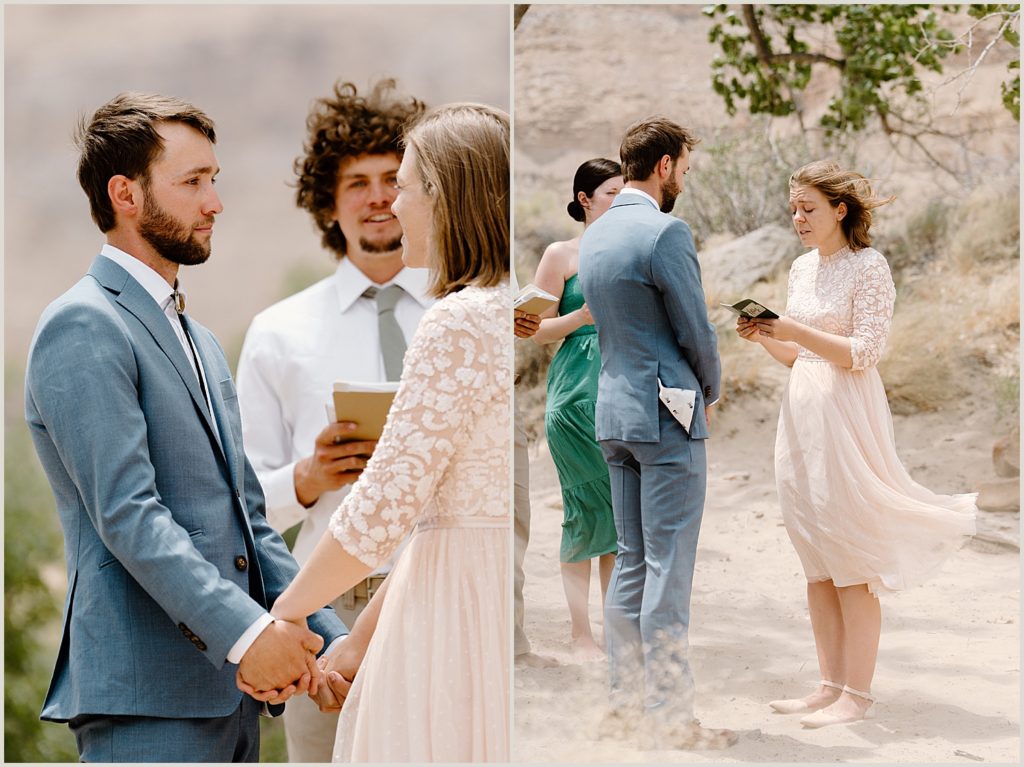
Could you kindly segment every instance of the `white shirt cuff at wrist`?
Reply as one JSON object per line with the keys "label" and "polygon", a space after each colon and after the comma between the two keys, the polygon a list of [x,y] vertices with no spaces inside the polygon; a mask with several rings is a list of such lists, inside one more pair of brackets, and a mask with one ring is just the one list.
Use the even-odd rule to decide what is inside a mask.
{"label": "white shirt cuff at wrist", "polygon": [[231,663],[239,664],[245,654],[254,642],[267,626],[271,625],[274,621],[273,617],[268,613],[264,613],[252,623],[236,642],[229,651],[226,660]]}

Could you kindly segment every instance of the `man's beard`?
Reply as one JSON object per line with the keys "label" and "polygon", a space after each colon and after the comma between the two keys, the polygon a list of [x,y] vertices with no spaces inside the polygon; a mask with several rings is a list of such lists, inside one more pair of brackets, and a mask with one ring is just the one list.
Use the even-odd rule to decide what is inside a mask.
{"label": "man's beard", "polygon": [[401,240],[401,236],[384,241],[372,241],[366,238],[360,238],[359,243],[360,247],[364,253],[389,253],[400,250],[402,246]]}
{"label": "man's beard", "polygon": [[186,226],[162,209],[151,197],[146,196],[139,230],[140,234],[161,256],[174,263],[187,266],[202,264],[211,256],[211,246],[210,242],[202,243],[194,239],[192,229]]}
{"label": "man's beard", "polygon": [[664,213],[671,213],[674,208],[676,200],[681,193],[681,189],[672,174],[667,181],[665,181],[661,187],[661,192],[662,200],[660,210]]}

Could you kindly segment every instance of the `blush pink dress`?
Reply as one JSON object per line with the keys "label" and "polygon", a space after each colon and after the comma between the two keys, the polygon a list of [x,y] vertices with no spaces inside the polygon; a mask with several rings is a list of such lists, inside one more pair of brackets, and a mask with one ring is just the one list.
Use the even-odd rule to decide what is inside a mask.
{"label": "blush pink dress", "polygon": [[409,532],[413,534],[392,570],[377,627],[339,718],[334,762],[505,762],[509,761],[510,601],[510,462],[512,354],[511,299],[507,283],[493,288],[467,287],[438,301],[423,317],[405,356],[402,380],[378,447],[359,480],[331,518],[330,530],[347,552],[372,568],[385,561]]}
{"label": "blush pink dress", "polygon": [[912,480],[896,453],[892,420],[883,385],[876,368],[890,329],[896,292],[885,257],[873,248],[852,251],[846,248],[822,258],[816,249],[797,258],[790,271],[786,315],[808,326],[851,338],[852,369],[841,368],[802,348],[793,366],[781,406],[775,452],[776,479],[784,522],[808,581],[832,580],[838,587],[865,583],[873,593],[898,591],[922,582],[975,532],[976,494],[938,495]]}

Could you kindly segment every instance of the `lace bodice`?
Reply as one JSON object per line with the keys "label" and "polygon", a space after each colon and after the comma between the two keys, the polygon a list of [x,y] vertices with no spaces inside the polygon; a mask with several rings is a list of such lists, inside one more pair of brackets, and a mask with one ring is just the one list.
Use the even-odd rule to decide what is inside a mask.
{"label": "lace bodice", "polygon": [[[821,257],[816,249],[797,258],[790,271],[786,314],[793,319],[820,330],[850,338],[853,369],[859,370],[875,366],[881,357],[891,325],[895,296],[895,289],[888,264],[883,255],[870,247],[855,251],[844,248],[827,257]],[[801,346],[798,358],[821,360],[819,356]]]}
{"label": "lace bodice", "polygon": [[440,300],[423,317],[406,354],[401,382],[377,449],[357,483],[333,515],[328,528],[348,553],[374,568],[387,559],[414,525],[458,522],[472,525],[473,518],[492,525],[498,517],[508,519],[510,407],[512,360],[511,296],[506,283],[492,288],[467,287]]}

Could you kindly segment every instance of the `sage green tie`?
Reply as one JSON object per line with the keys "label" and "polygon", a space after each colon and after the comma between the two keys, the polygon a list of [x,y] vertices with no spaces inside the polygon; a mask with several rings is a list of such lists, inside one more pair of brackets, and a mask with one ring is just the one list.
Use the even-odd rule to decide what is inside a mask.
{"label": "sage green tie", "polygon": [[383,288],[369,287],[362,295],[367,298],[375,299],[377,304],[380,344],[387,381],[397,381],[401,378],[403,358],[406,350],[406,341],[395,315],[395,308],[404,291],[399,285],[391,285]]}

